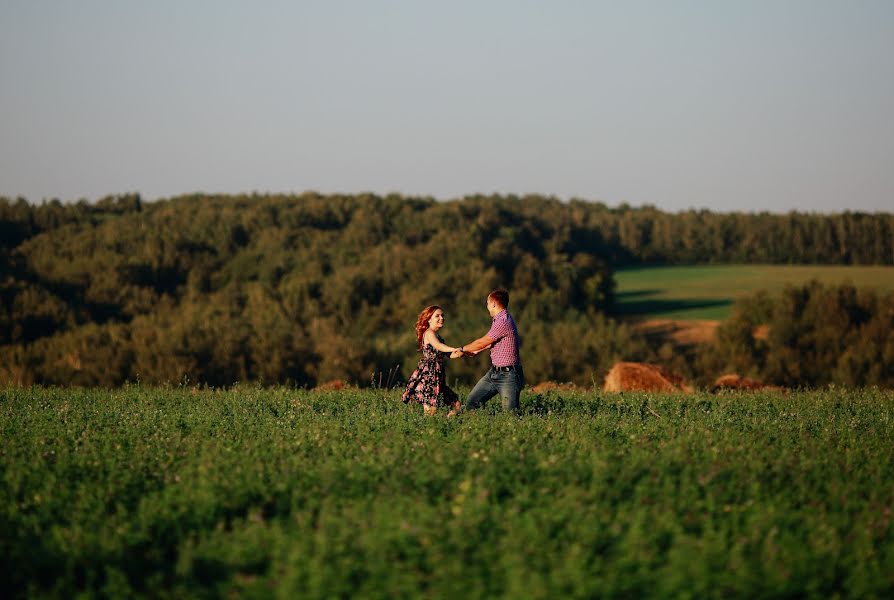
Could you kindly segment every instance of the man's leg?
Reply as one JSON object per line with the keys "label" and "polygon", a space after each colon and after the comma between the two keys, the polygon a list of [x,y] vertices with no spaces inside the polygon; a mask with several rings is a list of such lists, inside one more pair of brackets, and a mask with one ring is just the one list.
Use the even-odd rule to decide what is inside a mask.
{"label": "man's leg", "polygon": [[463,410],[478,409],[488,400],[492,397],[497,394],[497,390],[491,379],[492,371],[490,368],[487,373],[482,377],[470,392]]}
{"label": "man's leg", "polygon": [[518,411],[520,407],[520,393],[524,383],[523,373],[519,369],[515,371],[498,373],[497,386],[502,401],[502,405],[504,410]]}

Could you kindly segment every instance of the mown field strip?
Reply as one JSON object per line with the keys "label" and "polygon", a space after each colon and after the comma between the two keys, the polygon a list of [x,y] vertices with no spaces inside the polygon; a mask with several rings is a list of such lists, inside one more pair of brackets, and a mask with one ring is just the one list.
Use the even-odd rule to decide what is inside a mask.
{"label": "mown field strip", "polygon": [[841,390],[743,395],[614,395],[574,392],[523,395],[521,415],[502,414],[497,405],[453,419],[423,417],[421,408],[402,405],[398,391],[317,392],[241,387],[226,391],[130,387],[116,390],[0,389],[2,548],[5,562],[0,585],[12,595],[71,597],[79,592],[131,597],[461,597],[465,598],[650,597],[889,597],[894,588],[894,459],[894,393],[876,390]]}
{"label": "mown field strip", "polygon": [[801,265],[706,265],[696,266],[647,267],[623,269],[616,272],[619,314],[653,319],[700,320],[715,320],[728,318],[736,297],[765,289],[771,292],[781,290],[786,284],[799,285],[815,279],[828,284],[837,284],[848,281],[859,287],[870,287],[883,291],[894,291],[894,266],[823,266]]}

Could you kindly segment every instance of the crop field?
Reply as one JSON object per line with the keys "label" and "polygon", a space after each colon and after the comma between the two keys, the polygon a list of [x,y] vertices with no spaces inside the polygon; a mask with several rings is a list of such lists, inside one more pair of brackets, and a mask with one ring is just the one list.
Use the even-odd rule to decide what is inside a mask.
{"label": "crop field", "polygon": [[813,279],[829,284],[838,284],[848,281],[859,287],[867,286],[882,291],[894,291],[894,266],[814,266],[792,265],[709,265],[705,266],[666,266],[622,269],[616,272],[618,311],[620,315],[656,319],[693,320],[721,320],[730,316],[732,305],[737,297],[764,289],[771,291],[781,290],[786,284],[801,285]]}
{"label": "crop field", "polygon": [[228,390],[128,387],[114,390],[0,389],[2,483],[0,487],[0,548],[4,561],[0,584],[7,597],[171,597],[387,598],[796,597],[890,597],[894,591],[894,393],[875,390],[840,390],[742,395],[612,395],[590,392],[524,393],[520,415],[502,413],[497,404],[456,418],[424,417],[420,408],[402,405],[397,390],[317,392],[280,388],[237,387]]}

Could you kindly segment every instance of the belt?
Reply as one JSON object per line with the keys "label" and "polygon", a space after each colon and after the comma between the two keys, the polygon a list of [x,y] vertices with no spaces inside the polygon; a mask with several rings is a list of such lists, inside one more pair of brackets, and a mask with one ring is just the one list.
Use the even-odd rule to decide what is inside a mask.
{"label": "belt", "polygon": [[495,366],[493,367],[494,371],[501,372],[507,372],[516,370],[516,368],[513,364],[508,366]]}

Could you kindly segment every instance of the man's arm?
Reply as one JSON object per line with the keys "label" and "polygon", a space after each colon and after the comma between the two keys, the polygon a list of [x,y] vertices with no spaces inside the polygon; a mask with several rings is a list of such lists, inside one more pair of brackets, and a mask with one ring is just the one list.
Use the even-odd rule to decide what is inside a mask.
{"label": "man's arm", "polygon": [[489,347],[496,341],[486,335],[470,343],[463,345],[462,348],[465,352],[475,354]]}

